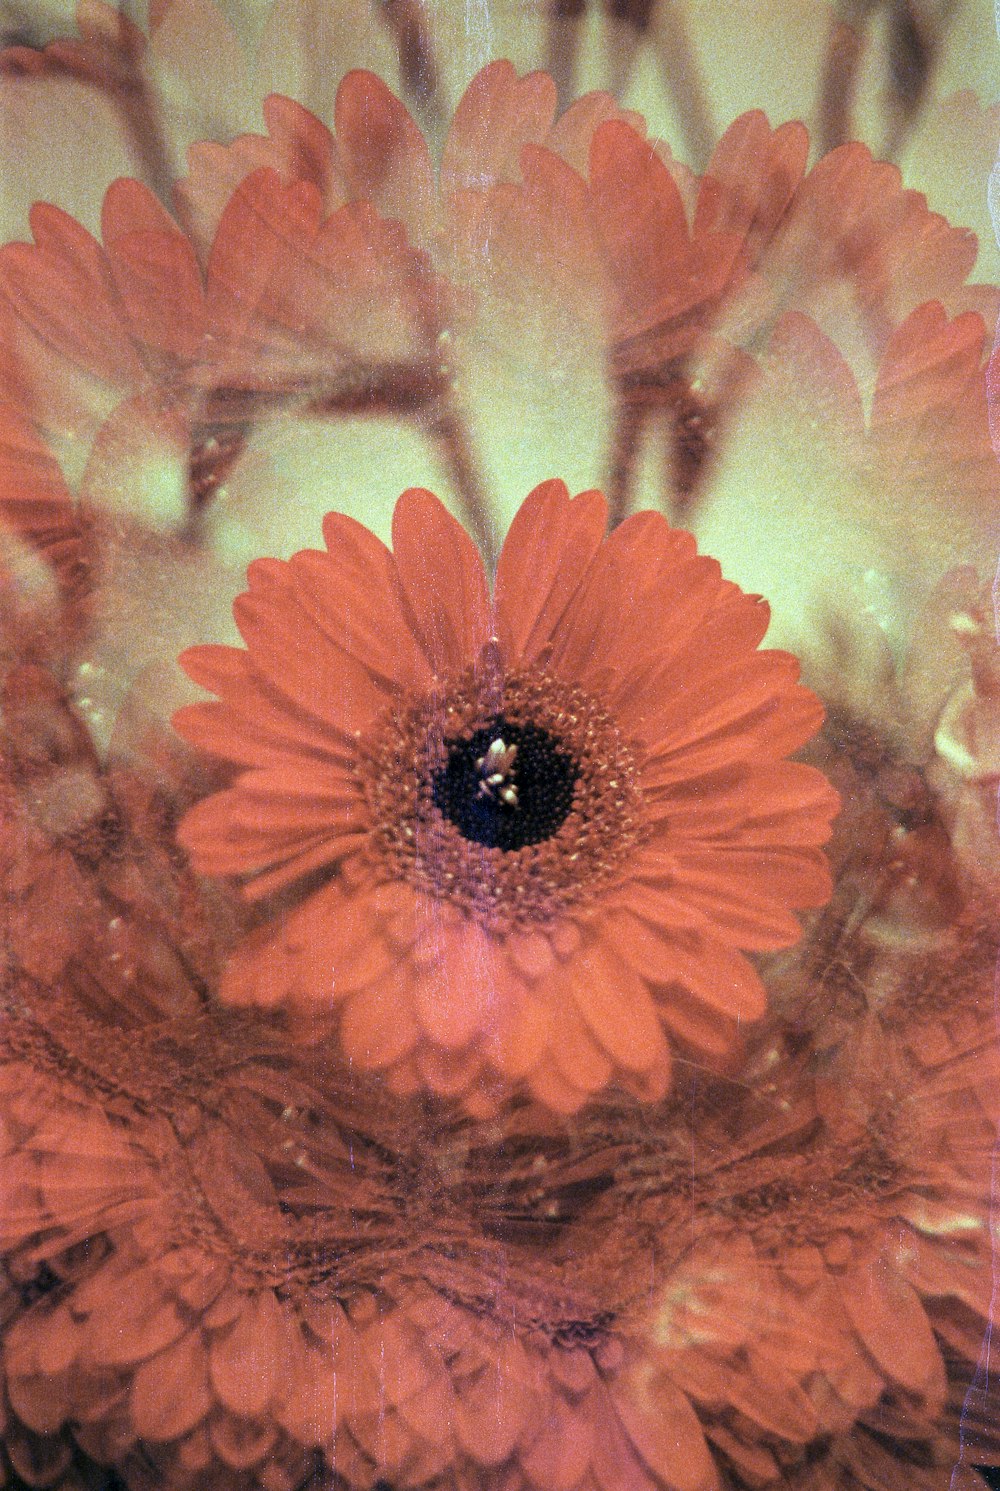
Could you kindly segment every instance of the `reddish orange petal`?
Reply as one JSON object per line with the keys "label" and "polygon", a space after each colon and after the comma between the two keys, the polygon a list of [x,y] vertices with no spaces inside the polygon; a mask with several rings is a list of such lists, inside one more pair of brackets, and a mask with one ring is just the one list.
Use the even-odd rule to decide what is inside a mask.
{"label": "reddish orange petal", "polygon": [[664,1052],[664,1039],[646,983],[615,952],[608,939],[600,937],[573,959],[565,974],[569,992],[590,1030],[615,1062],[629,1071],[643,1072],[652,1067]]}
{"label": "reddish orange petal", "polygon": [[201,273],[192,246],[150,191],[137,181],[119,180],[108,189],[102,208],[102,234],[116,286],[136,335],[160,352],[179,359],[189,359],[198,352],[205,329],[205,308]]}
{"label": "reddish orange petal", "polygon": [[351,994],[347,1000],[340,1029],[341,1041],[347,1058],[363,1070],[375,1070],[394,1065],[414,1050],[419,1038],[419,1031],[412,1012],[413,993],[406,975],[402,974],[398,979],[388,979]]}
{"label": "reddish orange petal", "polygon": [[553,1063],[562,1079],[568,1084],[589,1094],[598,1091],[607,1085],[614,1073],[614,1064],[601,1044],[589,1033],[584,1021],[570,1003],[568,1008],[559,1009],[553,1022],[557,1026],[558,1034],[550,1041],[546,1059]]}
{"label": "reddish orange petal", "polygon": [[404,106],[375,74],[359,70],[346,74],[338,89],[334,107],[339,158],[352,196],[371,200],[382,215],[404,221],[414,238],[423,239],[433,227],[433,209],[436,193],[429,152],[425,140]]}
{"label": "reddish orange petal", "polygon": [[176,1439],[194,1428],[208,1413],[213,1403],[208,1377],[206,1349],[197,1326],[169,1348],[141,1365],[133,1380],[130,1401],[132,1423],[140,1436],[154,1442]]}
{"label": "reddish orange petal", "polygon": [[881,1261],[855,1271],[841,1280],[841,1295],[853,1325],[873,1358],[885,1375],[913,1393],[940,1401],[944,1393],[945,1373],[940,1351],[922,1303],[913,1289],[899,1277],[891,1263]]}
{"label": "reddish orange petal", "polygon": [[650,691],[645,717],[632,723],[644,744],[658,752],[700,742],[714,733],[733,728],[748,737],[758,717],[782,710],[783,701],[798,678],[799,664],[789,653],[764,652],[731,664],[725,671],[713,674],[693,666],[674,669],[675,688]]}
{"label": "reddish orange petal", "polygon": [[710,1452],[699,1420],[687,1396],[664,1375],[644,1379],[637,1375],[620,1378],[611,1386],[610,1393],[618,1418],[632,1445],[660,1483],[680,1491],[705,1491],[717,1482],[716,1464]]}
{"label": "reddish orange petal", "polygon": [[430,910],[420,952],[422,966],[416,974],[415,1009],[422,1028],[431,1041],[449,1050],[459,1050],[474,1041],[494,1023],[503,1023],[510,1000],[508,984],[511,975],[504,958],[493,940],[474,924],[455,917],[448,907],[437,914]]}
{"label": "reddish orange petal", "polygon": [[607,506],[600,493],[588,492],[571,499],[564,483],[554,480],[538,486],[523,503],[510,526],[498,563],[495,591],[498,633],[504,655],[512,665],[531,662],[552,636],[601,545],[607,521]]}
{"label": "reddish orange petal", "polygon": [[263,114],[270,135],[281,155],[289,164],[289,173],[313,183],[321,193],[324,202],[330,209],[343,205],[344,195],[335,142],[330,130],[311,112],[292,99],[278,94],[272,94],[263,100]]}
{"label": "reddish orange petal", "polygon": [[318,625],[322,625],[337,644],[384,677],[411,688],[426,688],[432,679],[426,661],[409,629],[395,562],[389,550],[369,530],[344,514],[329,513],[322,522],[327,557],[308,551],[292,557],[291,566],[303,592],[303,602]]}
{"label": "reddish orange petal", "polygon": [[539,71],[519,80],[510,62],[498,61],[481,70],[469,85],[456,110],[444,148],[441,172],[442,188],[445,193],[465,188],[482,190],[498,181],[518,181],[521,150],[526,143],[544,143],[555,115],[556,91],[551,78]]}
{"label": "reddish orange petal", "polygon": [[434,495],[424,489],[411,489],[398,500],[393,516],[393,548],[404,597],[414,619],[414,629],[432,668],[440,675],[457,672],[474,661],[490,634],[491,618],[490,598],[481,558],[470,538]]}
{"label": "reddish orange petal", "polygon": [[271,1291],[262,1289],[246,1297],[240,1314],[230,1327],[212,1339],[209,1356],[209,1371],[212,1385],[223,1405],[242,1418],[251,1419],[261,1417],[277,1393],[284,1368],[284,1324],[280,1306]]}
{"label": "reddish orange petal", "polygon": [[362,663],[346,654],[321,632],[299,605],[287,566],[257,560],[248,571],[250,590],[236,599],[233,609],[238,628],[253,653],[254,665],[273,690],[293,708],[335,734],[341,733],[350,738],[386,708],[390,698]]}
{"label": "reddish orange petal", "polygon": [[[321,219],[321,204],[318,192],[310,183],[293,182],[286,188],[273,170],[261,169],[243,180],[225,208],[210,253],[206,272],[208,313],[224,362],[232,360],[235,372],[241,348],[252,354],[265,331],[278,351],[283,348],[280,323],[269,325],[268,300],[274,286],[286,285],[297,255],[314,239]],[[301,363],[304,354],[301,348],[297,355]]]}
{"label": "reddish orange petal", "polygon": [[[708,938],[682,939],[667,926],[643,920],[623,909],[615,919],[622,955],[639,974],[658,987],[677,983],[690,990],[696,999],[730,1020],[748,1022],[758,1019],[766,1009],[767,995],[760,977],[747,959],[737,952]],[[669,1004],[667,1000],[658,1002],[661,1011]]]}
{"label": "reddish orange petal", "polygon": [[[724,768],[730,768],[746,760],[746,742],[742,733],[724,728],[693,746],[654,748],[642,766],[643,786],[653,790]],[[802,745],[816,733],[823,721],[825,711],[818,697],[806,688],[796,687],[786,692],[778,707],[765,711],[753,722],[752,733],[756,756],[763,761],[785,756]]]}
{"label": "reddish orange petal", "polygon": [[802,930],[787,906],[819,905],[830,898],[830,874],[825,859],[817,852],[813,855],[734,849],[716,853],[691,850],[680,853],[675,860],[675,882],[685,901],[701,911],[722,940],[735,947],[758,950],[778,948],[797,941]]}
{"label": "reddish orange petal", "polygon": [[679,776],[664,790],[646,792],[648,821],[657,827],[651,842],[665,849],[681,835],[689,841],[721,841],[759,846],[790,847],[824,842],[829,835],[829,821],[839,808],[839,799],[821,772],[802,763],[784,762],[768,764],[759,760],[753,763],[744,762],[705,776]]}
{"label": "reddish orange petal", "polygon": [[519,1081],[542,1061],[551,1047],[556,1029],[561,1027],[562,1012],[553,1008],[553,1003],[524,990],[513,998],[511,1007],[505,1014],[504,1020],[496,1025],[486,1036],[485,1047],[494,1066],[509,1081]]}
{"label": "reddish orange petal", "polygon": [[527,1079],[527,1086],[537,1101],[555,1112],[569,1115],[578,1112],[591,1096],[587,1091],[566,1081],[563,1075],[546,1062],[531,1072]]}
{"label": "reddish orange petal", "polygon": [[702,295],[689,272],[690,237],[679,187],[651,144],[626,124],[611,119],[596,130],[591,143],[590,176],[595,218],[608,260],[613,300],[611,315],[613,334],[619,338],[645,330],[667,315],[679,315]]}
{"label": "reddish orange petal", "polygon": [[809,148],[808,132],[801,123],[787,123],[772,131],[762,111],[751,111],[730,124],[714,151],[699,188],[693,227],[695,236],[718,231],[737,232],[748,244],[751,254],[762,244],[768,244],[804,174]]}
{"label": "reddish orange petal", "polygon": [[11,242],[0,251],[0,281],[15,313],[51,348],[74,364],[117,387],[142,378],[145,371],[131,338],[103,251],[89,234],[67,214],[47,204],[36,204],[29,215],[36,246]]}

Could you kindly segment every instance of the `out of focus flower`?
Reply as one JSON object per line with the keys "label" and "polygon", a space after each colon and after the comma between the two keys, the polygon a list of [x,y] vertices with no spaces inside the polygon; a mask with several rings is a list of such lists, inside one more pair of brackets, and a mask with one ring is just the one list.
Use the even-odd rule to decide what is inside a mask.
{"label": "out of focus flower", "polygon": [[[707,1171],[690,1161],[688,1203],[697,1218],[703,1206],[719,1218],[714,1226],[695,1224],[690,1242],[663,1271],[661,1290],[644,1314],[649,1356],[645,1389],[653,1400],[681,1392],[696,1408],[716,1453],[741,1485],[849,1485],[848,1464],[862,1486],[908,1488],[911,1461],[949,1470],[959,1458],[959,1394],[970,1387],[990,1309],[992,1250],[985,1209],[990,1191],[990,1137],[996,1106],[981,1112],[998,1067],[988,1021],[955,1023],[933,1054],[903,1060],[895,1039],[870,1032],[820,1069],[816,1087],[799,1072],[791,1088],[760,1082],[724,1106],[718,1126],[703,1112],[692,1146],[719,1161]],[[672,1166],[668,1159],[657,1182],[654,1166],[645,1158],[648,1215],[677,1214],[679,1197],[669,1206]],[[826,1479],[814,1480],[817,1439],[827,1444]],[[996,1425],[973,1453],[987,1459],[996,1452]],[[885,1444],[895,1424],[912,1449]],[[616,1158],[623,1169],[644,1164],[638,1153]]]}
{"label": "out of focus flower", "polygon": [[255,900],[322,870],[336,874],[233,958],[222,996],[240,1004],[342,1006],[341,1041],[356,1065],[387,1070],[397,1089],[426,1085],[482,1106],[496,1078],[570,1112],[615,1078],[647,1098],[662,1097],[670,1079],[666,1032],[685,1046],[718,1055],[734,1043],[739,1024],[762,1013],[763,988],[739,950],[782,946],[800,934],[788,907],[821,904],[830,888],[819,850],[837,801],[817,771],[781,759],[817,729],[817,701],[795,685],[797,666],[788,654],[755,651],[767,626],[767,607],[722,580],[717,566],[656,514],[635,515],[602,543],[607,511],[598,493],[570,500],[562,483],[548,482],[525,502],[501,553],[492,605],[481,561],[465,534],[428,492],[406,493],[395,509],[393,555],[350,520],[327,517],[326,550],[253,565],[235,613],[247,650],[204,648],[185,654],[184,667],[222,702],[183,709],[175,722],[190,741],[244,769],[232,787],[192,810],[180,835],[202,872],[243,875]]}
{"label": "out of focus flower", "polygon": [[99,0],[87,0],[46,17],[37,6],[22,28],[8,28],[0,55],[0,72],[9,91],[28,78],[54,101],[56,113],[66,110],[78,89],[98,112],[96,135],[107,147],[113,137],[112,122],[133,163],[157,188],[169,190],[170,178],[182,174],[185,152],[196,140],[227,139],[258,126],[261,99],[274,91],[292,97],[321,114],[329,110],[339,79],[356,66],[372,67],[406,90],[431,120],[439,109],[433,44],[421,6],[411,0],[395,0],[378,7],[365,0],[271,0],[235,21],[231,8],[208,0],[159,0],[148,7],[148,26],[138,25],[120,9]]}
{"label": "out of focus flower", "polygon": [[[693,1072],[658,1110],[597,1104],[567,1132],[538,1130],[514,1115],[496,1131],[397,1100],[292,1046],[268,1019],[197,1007],[137,1015],[132,993],[106,971],[103,1007],[88,998],[86,977],[53,993],[22,977],[11,986],[3,1033],[2,1239],[10,1296],[4,1358],[14,1436],[55,1458],[65,1425],[99,1463],[117,1465],[130,1484],[272,1487],[337,1474],[353,1487],[384,1478],[405,1489],[442,1476],[544,1491],[558,1469],[572,1488],[855,1487],[876,1491],[939,1486],[942,1468],[997,1454],[999,1433],[988,1404],[977,1406],[972,1372],[991,1308],[990,1139],[996,1116],[997,1050],[977,990],[991,963],[989,936],[968,934],[935,953],[884,944],[870,1004],[839,1047],[804,1059],[810,1008],[821,1023],[841,981],[840,965],[797,965],[802,986],[776,1009],[734,1082]],[[855,972],[872,958],[863,934],[840,947]],[[950,978],[951,1011],[942,1019],[940,979]],[[821,916],[811,942],[817,952],[829,932]]]}
{"label": "out of focus flower", "polygon": [[[763,108],[774,117],[801,119],[826,150],[850,140],[866,140],[879,155],[900,161],[915,148],[923,156],[925,141],[935,132],[938,109],[958,90],[975,88],[984,101],[995,97],[995,29],[992,13],[974,0],[771,0],[751,18],[737,9],[678,0],[537,0],[537,10],[547,18],[547,62],[566,100],[587,89],[608,87],[623,101],[642,112],[694,167],[706,162],[716,128],[750,107]],[[956,165],[963,160],[952,138],[935,168],[944,179],[949,156]],[[795,56],[795,67],[776,66],[776,57]]]}
{"label": "out of focus flower", "polygon": [[0,519],[2,523],[2,551],[0,555],[0,582],[3,598],[0,644],[3,656],[20,661],[29,656],[54,657],[64,653],[73,634],[84,628],[92,577],[86,526],[80,519],[56,461],[27,418],[8,405],[0,407]]}
{"label": "out of focus flower", "polygon": [[34,246],[7,245],[1,271],[12,316],[7,351],[12,368],[7,395],[22,404],[70,465],[89,451],[86,471],[76,473],[92,505],[144,514],[154,526],[179,526],[223,481],[254,418],[276,406],[355,400],[392,367],[427,363],[439,331],[433,280],[398,228],[362,202],[325,217],[318,196],[306,186],[286,188],[267,170],[248,180],[230,199],[200,264],[192,245],[145,186],[121,180],[104,198],[102,247],[64,213],[50,206],[33,208]]}
{"label": "out of focus flower", "polygon": [[[810,657],[822,651],[824,626],[831,618],[855,633],[876,626],[898,653],[939,578],[959,561],[978,566],[983,579],[993,571],[1000,535],[1000,478],[990,438],[986,393],[983,320],[973,312],[950,319],[933,301],[915,310],[891,334],[879,362],[869,412],[865,385],[833,343],[806,317],[792,316],[778,323],[758,384],[748,388],[693,524],[703,545],[717,553],[739,582],[772,597],[777,637]],[[755,470],[753,490],[748,494],[745,471]]]}
{"label": "out of focus flower", "polygon": [[[268,133],[195,148],[177,195],[179,227],[140,186],[117,183],[105,197],[101,247],[53,207],[33,210],[36,246],[9,245],[2,258],[10,315],[4,391],[42,425],[90,502],[121,507],[135,495],[120,490],[122,461],[128,458],[150,512],[169,522],[226,490],[229,511],[266,543],[277,537],[265,451],[320,414],[404,419],[447,464],[453,500],[484,542],[491,542],[515,493],[570,461],[574,480],[608,483],[616,513],[648,494],[684,503],[706,488],[730,420],[778,312],[796,309],[813,316],[867,380],[900,320],[934,297],[953,315],[971,308],[991,314],[997,297],[965,286],[976,254],[972,235],[945,222],[860,145],[843,146],[805,173],[807,139],[800,125],[772,130],[760,114],[747,114],[725,132],[700,179],[644,138],[642,122],[599,94],[580,101],[557,120],[552,82],[496,63],[474,79],[454,115],[437,180],[427,146],[401,103],[372,74],[352,73],[338,89],[333,132],[290,99],[270,98],[265,109]],[[647,447],[665,438],[664,479],[649,490]],[[501,434],[515,409],[526,434],[515,455]],[[303,540],[316,519],[297,495],[295,516]],[[246,440],[274,414],[283,414],[246,456]]]}

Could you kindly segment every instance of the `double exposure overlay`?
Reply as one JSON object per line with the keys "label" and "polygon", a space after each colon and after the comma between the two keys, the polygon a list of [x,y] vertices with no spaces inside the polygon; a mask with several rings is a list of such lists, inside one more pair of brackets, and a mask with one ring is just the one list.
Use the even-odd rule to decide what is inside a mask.
{"label": "double exposure overlay", "polygon": [[372,0],[42,0],[0,7],[0,955],[0,1486],[50,1491],[983,1491],[1000,1485],[998,1046],[1000,371],[991,361],[1000,309],[1000,250],[990,215],[1000,127],[993,14],[971,0],[777,0],[750,9],[679,0]]}

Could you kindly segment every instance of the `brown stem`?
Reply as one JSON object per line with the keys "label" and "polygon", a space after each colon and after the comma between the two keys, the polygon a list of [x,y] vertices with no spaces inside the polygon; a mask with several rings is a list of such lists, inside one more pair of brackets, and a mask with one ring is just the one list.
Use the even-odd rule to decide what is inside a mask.
{"label": "brown stem", "polygon": [[820,151],[824,154],[853,138],[854,105],[859,67],[864,50],[864,41],[855,29],[844,21],[834,19],[831,25],[824,61],[818,112],[818,132]]}
{"label": "brown stem", "polygon": [[610,459],[607,488],[610,527],[615,528],[627,516],[633,504],[637,459],[640,442],[647,424],[648,408],[632,399],[622,390],[618,390],[616,398],[615,422],[611,440]]}
{"label": "brown stem", "polygon": [[586,0],[551,0],[548,12],[546,43],[545,67],[556,84],[560,110],[566,108],[576,94],[577,66],[581,34],[586,14]]}
{"label": "brown stem", "polygon": [[83,39],[60,38],[41,50],[17,45],[4,52],[0,65],[4,71],[34,76],[65,77],[90,86],[103,93],[119,116],[124,134],[141,176],[167,208],[171,210],[175,167],[158,119],[153,92],[142,68],[144,37],[119,9],[115,34]]}
{"label": "brown stem", "polygon": [[444,117],[439,90],[439,79],[430,28],[420,0],[381,0],[381,7],[385,21],[396,41],[403,81],[408,91],[421,108],[428,123],[439,126],[443,123]]}
{"label": "brown stem", "polygon": [[163,132],[160,126],[151,89],[137,70],[132,87],[117,94],[113,100],[122,120],[125,132],[130,141],[144,180],[168,210],[173,211],[173,190],[176,174]]}
{"label": "brown stem", "polygon": [[956,7],[956,0],[939,0],[937,16],[930,15],[928,8],[919,8],[908,0],[893,5],[889,26],[889,119],[882,153],[889,160],[897,160],[917,122],[929,91],[934,70],[938,62],[947,24]]}
{"label": "brown stem", "polygon": [[679,5],[672,0],[661,0],[655,9],[650,29],[659,55],[665,85],[679,120],[688,157],[687,164],[697,171],[703,171],[711,156],[717,133],[699,59]]}
{"label": "brown stem", "polygon": [[615,26],[608,48],[609,91],[618,99],[623,97],[631,81],[642,44],[648,37],[656,0],[605,0],[605,9],[609,19]]}

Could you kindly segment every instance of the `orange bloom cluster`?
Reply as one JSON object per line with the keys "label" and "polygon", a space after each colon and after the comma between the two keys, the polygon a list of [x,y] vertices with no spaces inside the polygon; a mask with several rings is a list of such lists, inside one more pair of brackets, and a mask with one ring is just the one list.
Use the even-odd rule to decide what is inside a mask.
{"label": "orange bloom cluster", "polygon": [[[354,1485],[500,1484],[543,1491],[558,1474],[569,1487],[713,1488],[842,1485],[934,1488],[955,1463],[996,1456],[1000,1432],[974,1371],[991,1310],[992,1254],[987,1215],[999,1061],[990,1025],[975,1009],[991,944],[971,927],[933,954],[854,948],[879,964],[880,1000],[820,1065],[802,1059],[805,1004],[800,1000],[755,1044],[736,1081],[698,1076],[653,1113],[596,1105],[570,1133],[536,1134],[515,1114],[496,1133],[392,1097],[295,1055],[274,1022],[199,1008],[196,998],[137,1017],[131,990],[106,990],[102,1005],[19,978],[4,1031],[3,1242],[13,1317],[5,1338],[6,1387],[24,1455],[55,1460],[65,1423],[94,1459],[175,1487],[293,1486],[323,1465]],[[953,979],[954,1016],[943,1025],[935,992],[943,974]],[[838,988],[832,971],[813,979],[823,1021]]]}
{"label": "orange bloom cluster", "polygon": [[[1000,491],[987,407],[986,326],[998,293],[968,283],[976,245],[859,143],[809,161],[806,129],[744,113],[694,174],[609,94],[589,94],[558,115],[553,79],[499,62],[478,73],[459,103],[437,161],[405,106],[369,71],[342,79],[329,126],[292,99],[272,93],[259,132],[194,144],[172,197],[122,178],[104,193],[99,237],[55,204],[34,206],[30,242],[0,246],[0,1437],[0,1483],[74,1491],[770,1491],[983,1491],[977,1466],[1000,1462],[1000,1419],[990,1377],[1000,1065],[994,1023],[999,674],[987,593]],[[344,512],[307,513],[277,478],[267,488],[285,557],[255,558],[238,595],[253,515],[228,497],[278,428],[307,421],[329,443],[356,416],[428,442],[461,523],[423,486],[397,500],[389,546]],[[77,42],[3,54],[2,65],[119,89],[141,136],[157,75],[206,11],[200,0],[162,0],[145,35],[96,4]],[[503,432],[524,500],[511,520],[476,463],[495,432],[477,408],[514,388],[526,431]],[[599,423],[606,464],[583,480],[523,480],[536,428],[556,429],[569,476]],[[281,4],[262,34],[258,68],[278,47]],[[639,509],[652,464],[666,516]]]}
{"label": "orange bloom cluster", "polygon": [[456,111],[436,173],[426,143],[404,107],[372,73],[351,72],[338,89],[333,132],[294,101],[273,95],[263,106],[269,133],[193,146],[172,219],[149,189],[135,181],[115,181],[104,198],[100,243],[60,208],[41,203],[31,210],[32,244],[9,243],[0,253],[5,329],[0,385],[4,398],[36,420],[72,472],[89,502],[123,508],[122,466],[173,463],[186,471],[187,500],[197,508],[223,485],[255,420],[282,407],[327,414],[366,408],[395,410],[439,437],[456,359],[468,362],[470,343],[509,341],[529,322],[540,344],[567,351],[581,345],[608,363],[622,408],[619,443],[634,444],[651,410],[663,409],[673,428],[672,480],[682,492],[695,484],[716,424],[748,369],[735,353],[781,310],[800,309],[878,343],[907,312],[933,299],[956,311],[995,312],[995,292],[964,285],[975,257],[974,235],[950,226],[861,146],[842,146],[806,172],[808,138],[800,124],[772,129],[760,113],[743,115],[726,131],[700,180],[645,136],[643,121],[601,94],[587,95],[556,120],[555,87],[544,73],[518,79],[510,64],[494,63],[473,81]]}

